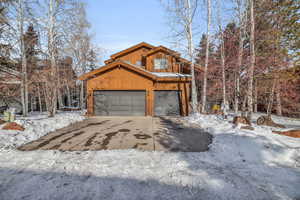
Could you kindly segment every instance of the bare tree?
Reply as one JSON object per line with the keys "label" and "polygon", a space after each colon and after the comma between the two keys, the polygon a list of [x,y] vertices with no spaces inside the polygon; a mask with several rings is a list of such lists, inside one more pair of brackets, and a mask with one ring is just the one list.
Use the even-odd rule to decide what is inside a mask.
{"label": "bare tree", "polygon": [[210,35],[211,17],[211,0],[207,0],[207,30],[206,34],[207,38],[206,49],[205,64],[204,68],[203,83],[202,101],[202,110],[201,108],[202,113],[204,113],[206,112],[206,108],[207,90],[207,73],[209,61],[209,53],[210,39]]}
{"label": "bare tree", "polygon": [[243,60],[244,43],[246,32],[246,19],[247,15],[245,11],[245,5],[246,1],[244,0],[235,0],[235,2],[237,6],[238,21],[239,27],[239,40],[238,59],[237,68],[235,74],[235,90],[234,97],[235,101],[234,108],[236,115],[239,109],[239,107],[241,94],[240,89],[240,79],[242,66]]}
{"label": "bare tree", "polygon": [[18,6],[17,4],[18,10],[18,23],[20,46],[21,63],[22,67],[21,88],[21,92],[22,106],[23,116],[27,116],[28,110],[28,94],[27,75],[27,62],[25,53],[24,38],[24,9],[25,5],[24,4],[24,0],[18,0]]}
{"label": "bare tree", "polygon": [[197,112],[197,94],[195,78],[194,65],[194,56],[193,35],[192,26],[193,18],[192,13],[193,15],[193,11],[190,4],[190,0],[186,0],[187,17],[185,21],[186,21],[186,26],[187,26],[186,30],[186,34],[188,43],[188,53],[190,58],[191,66],[192,84],[192,110],[193,112]]}
{"label": "bare tree", "polygon": [[[192,112],[197,112],[197,107],[198,103],[197,99],[197,92],[195,78],[195,72],[194,67],[195,69],[194,43],[193,39],[194,35],[193,28],[194,18],[197,8],[198,4],[198,0],[169,0],[167,4],[163,5],[171,16],[168,18],[171,19],[170,24],[174,26],[170,29],[173,34],[172,37],[176,42],[180,41],[184,41],[184,44],[179,45],[186,47],[186,51],[190,61],[191,68],[192,84],[191,88],[192,88],[191,94],[192,98]],[[163,4],[163,0],[161,1]]]}
{"label": "bare tree", "polygon": [[[90,52],[93,49],[95,56],[98,56],[98,50],[92,46],[91,36],[88,32],[90,25],[86,18],[85,3],[75,3],[73,11],[74,15],[70,21],[72,23],[73,31],[68,42],[67,52],[73,58],[74,62],[74,67],[77,74],[82,74],[87,73],[89,69],[88,64]],[[80,87],[79,104],[81,109],[85,109],[85,105],[84,86],[84,81],[80,81]]]}
{"label": "bare tree", "polygon": [[50,58],[50,67],[51,69],[50,76],[48,76],[49,80],[47,84],[46,85],[47,90],[48,110],[49,116],[52,117],[54,116],[56,112],[57,98],[57,68],[56,64],[55,47],[55,35],[56,15],[59,2],[54,0],[49,0],[48,5],[48,14],[49,18],[48,25],[48,31],[47,29],[48,35],[48,54]]}
{"label": "bare tree", "polygon": [[226,97],[226,85],[225,68],[225,53],[224,40],[224,36],[222,28],[221,15],[221,9],[220,0],[217,1],[218,5],[217,4],[218,8],[217,18],[218,24],[219,38],[221,49],[220,47],[221,53],[221,59],[222,77],[222,88],[223,100],[223,104],[224,106],[227,102]]}
{"label": "bare tree", "polygon": [[255,26],[254,7],[254,0],[249,0],[250,10],[250,27],[251,25],[250,33],[250,67],[248,73],[248,92],[247,96],[248,104],[248,112],[247,117],[249,121],[251,121],[253,110],[253,84],[254,76],[255,58]]}

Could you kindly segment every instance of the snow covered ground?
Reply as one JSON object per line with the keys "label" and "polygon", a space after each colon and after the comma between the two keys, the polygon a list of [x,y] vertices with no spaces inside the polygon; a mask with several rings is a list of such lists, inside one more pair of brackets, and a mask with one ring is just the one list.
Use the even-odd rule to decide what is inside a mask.
{"label": "snow covered ground", "polygon": [[74,112],[61,112],[57,114],[54,118],[48,118],[47,113],[39,114],[41,113],[31,113],[29,117],[24,118],[19,116],[15,122],[21,125],[25,128],[25,131],[21,131],[1,130],[3,125],[0,125],[0,149],[14,148],[23,144],[30,142],[39,138],[53,131],[67,126],[78,121],[86,119],[82,116],[80,111]]}
{"label": "snow covered ground", "polygon": [[[196,123],[213,135],[214,139],[209,152],[195,153],[179,153],[145,152],[133,150],[72,152],[44,151],[21,152],[13,149],[0,149],[0,199],[6,200],[21,199],[101,199],[122,199],[126,200],[149,199],[227,199],[282,199],[293,200],[300,199],[300,139],[275,134],[271,133],[271,128],[255,126],[255,131],[241,130],[235,127],[230,123],[216,116],[194,115],[184,119],[189,123]],[[289,128],[300,127],[300,121],[286,118],[274,118],[277,123],[287,124]]]}

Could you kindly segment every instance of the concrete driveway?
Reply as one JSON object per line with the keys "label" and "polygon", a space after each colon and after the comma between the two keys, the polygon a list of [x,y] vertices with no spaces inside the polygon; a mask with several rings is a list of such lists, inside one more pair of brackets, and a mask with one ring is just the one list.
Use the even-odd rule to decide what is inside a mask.
{"label": "concrete driveway", "polygon": [[23,151],[38,150],[51,150],[74,151],[100,150],[117,149],[136,149],[154,151],[174,151],[195,152],[199,152],[208,150],[208,146],[212,140],[212,136],[202,130],[198,127],[185,126],[184,122],[179,118],[164,118],[142,117],[92,117],[80,122],[79,122],[49,134],[37,140],[22,146],[18,149]]}

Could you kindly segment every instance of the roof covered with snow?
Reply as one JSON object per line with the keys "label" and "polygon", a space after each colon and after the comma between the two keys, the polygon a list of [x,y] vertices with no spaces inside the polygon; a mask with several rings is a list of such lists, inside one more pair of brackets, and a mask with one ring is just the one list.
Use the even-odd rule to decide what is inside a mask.
{"label": "roof covered with snow", "polygon": [[166,72],[151,72],[152,74],[158,77],[191,77],[191,75],[187,74],[174,73]]}

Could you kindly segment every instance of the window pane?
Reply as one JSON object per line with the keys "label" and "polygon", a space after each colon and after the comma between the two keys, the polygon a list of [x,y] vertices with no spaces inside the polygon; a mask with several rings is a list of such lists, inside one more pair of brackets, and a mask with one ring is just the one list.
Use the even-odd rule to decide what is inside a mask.
{"label": "window pane", "polygon": [[140,60],[138,60],[137,62],[136,60],[136,65],[141,66],[142,64]]}
{"label": "window pane", "polygon": [[155,59],[154,60],[154,68],[157,69],[167,69],[168,63],[167,64],[167,59],[163,58],[157,58]]}

